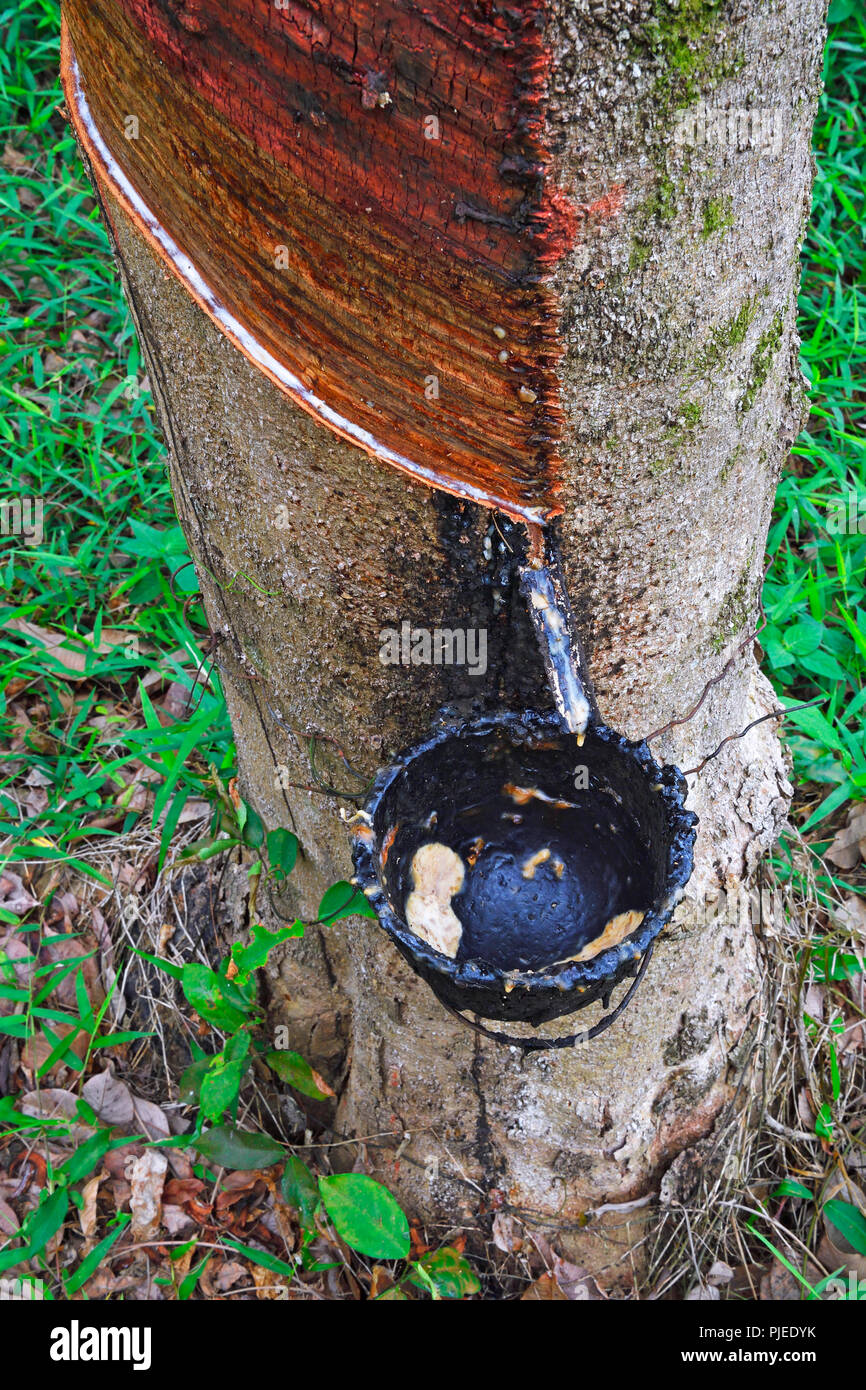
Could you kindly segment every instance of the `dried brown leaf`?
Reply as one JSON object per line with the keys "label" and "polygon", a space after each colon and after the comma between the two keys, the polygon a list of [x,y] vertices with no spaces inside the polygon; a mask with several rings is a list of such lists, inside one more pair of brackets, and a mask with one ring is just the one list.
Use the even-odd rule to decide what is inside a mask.
{"label": "dried brown leaf", "polygon": [[130,1173],[130,1206],[132,1214],[131,1232],[133,1239],[150,1240],[156,1235],[160,1222],[162,1194],[168,1165],[165,1156],[159,1151],[150,1149],[146,1151],[133,1161]]}
{"label": "dried brown leaf", "polygon": [[554,1259],[554,1275],[561,1290],[570,1301],[603,1301],[603,1296],[596,1282],[585,1269],[567,1261],[556,1255]]}
{"label": "dried brown leaf", "polygon": [[22,915],[38,905],[37,899],[24,886],[22,878],[6,867],[0,875],[0,906],[18,916]]}
{"label": "dried brown leaf", "polygon": [[516,1234],[514,1218],[507,1214],[498,1211],[494,1216],[492,1226],[492,1234],[494,1243],[498,1249],[507,1254],[519,1250],[523,1243],[522,1238]]}
{"label": "dried brown leaf", "polygon": [[288,1297],[290,1282],[286,1276],[272,1272],[257,1264],[251,1264],[250,1268],[256,1289],[256,1297],[261,1300],[278,1300],[285,1301]]}
{"label": "dried brown leaf", "polygon": [[134,1127],[144,1132],[149,1139],[154,1140],[164,1139],[170,1137],[170,1129],[168,1119],[163,1111],[154,1103],[139,1097],[133,1096]]}
{"label": "dried brown leaf", "polygon": [[79,1222],[82,1233],[89,1246],[96,1232],[97,1224],[97,1201],[100,1184],[104,1180],[102,1174],[97,1174],[88,1181],[82,1190],[82,1204],[79,1210]]}
{"label": "dried brown leaf", "polygon": [[866,815],[861,804],[857,803],[849,807],[847,823],[837,834],[824,856],[837,867],[844,870],[850,870],[856,867],[862,857],[866,858],[863,847],[866,843]]}
{"label": "dried brown leaf", "polygon": [[852,894],[845,897],[841,906],[835,910],[834,915],[838,923],[854,935],[866,941],[866,899],[858,895]]}
{"label": "dried brown leaf", "polygon": [[105,1124],[127,1128],[134,1123],[134,1103],[132,1095],[125,1083],[118,1079],[109,1067],[89,1078],[82,1088],[83,1097]]}
{"label": "dried brown leaf", "polygon": [[0,1243],[15,1235],[19,1228],[20,1223],[14,1211],[4,1199],[0,1198]]}
{"label": "dried brown leaf", "polygon": [[247,1277],[247,1267],[236,1261],[226,1261],[219,1267],[214,1278],[214,1283],[219,1290],[224,1292],[229,1289],[240,1280]]}
{"label": "dried brown leaf", "polygon": [[556,1279],[552,1274],[544,1273],[527,1288],[521,1296],[521,1301],[569,1301],[568,1296],[564,1293]]}

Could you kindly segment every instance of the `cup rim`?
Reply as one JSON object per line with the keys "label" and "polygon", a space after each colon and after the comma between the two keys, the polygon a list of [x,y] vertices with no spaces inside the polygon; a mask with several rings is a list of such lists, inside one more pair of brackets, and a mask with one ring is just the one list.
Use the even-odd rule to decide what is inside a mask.
{"label": "cup rim", "polygon": [[663,899],[622,942],[585,961],[565,963],[536,970],[510,971],[476,960],[458,961],[440,952],[413,933],[393,907],[379,877],[380,849],[374,828],[376,815],[386,793],[417,759],[445,743],[504,730],[507,734],[524,736],[523,741],[554,735],[573,738],[555,712],[500,712],[444,725],[425,739],[402,752],[378,774],[354,830],[354,883],[365,895],[375,911],[378,922],[409,962],[436,988],[430,977],[442,976],[453,988],[494,993],[506,997],[516,993],[553,996],[561,1003],[564,994],[575,994],[574,1010],[597,999],[600,985],[609,980],[613,983],[637,969],[637,963],[671,917],[691,875],[698,817],[684,805],[688,789],[683,773],[675,766],[658,764],[645,741],[631,741],[602,723],[593,721],[585,734],[636,760],[644,777],[658,787],[671,833]]}

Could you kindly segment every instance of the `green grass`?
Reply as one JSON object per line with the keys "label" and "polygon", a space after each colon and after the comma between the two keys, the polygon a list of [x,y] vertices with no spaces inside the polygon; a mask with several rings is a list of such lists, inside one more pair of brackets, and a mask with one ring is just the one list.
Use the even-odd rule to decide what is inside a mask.
{"label": "green grass", "polygon": [[769,674],[785,699],[825,697],[826,705],[793,716],[787,727],[799,781],[810,788],[804,829],[823,823],[847,801],[866,798],[866,753],[863,730],[866,701],[866,533],[834,535],[827,525],[835,504],[852,494],[866,503],[866,445],[862,436],[866,410],[866,300],[863,220],[866,208],[866,127],[860,98],[866,82],[866,27],[861,8],[846,0],[834,0],[831,10],[831,33],[825,59],[825,84],[813,141],[818,165],[811,221],[804,250],[800,304],[801,362],[811,385],[809,423],[793,448],[793,467],[782,474],[768,544],[772,565],[764,590],[768,625],[762,637]]}
{"label": "green grass", "polygon": [[[13,147],[0,169],[2,331],[0,445],[6,479],[1,496],[42,499],[44,536],[32,546],[13,535],[0,538],[3,586],[0,604],[0,740],[8,750],[0,783],[0,831],[15,858],[32,856],[34,834],[50,841],[39,854],[86,857],[86,841],[130,828],[137,813],[115,816],[136,758],[156,785],[172,777],[168,832],[188,795],[207,793],[207,763],[226,769],[234,759],[230,731],[216,681],[192,716],[147,728],[137,683],[157,668],[189,687],[199,660],[192,632],[204,624],[197,601],[183,614],[194,580],[191,567],[170,581],[186,554],[171,502],[161,444],[138,345],[122,298],[106,238],[58,105],[58,7],[54,0],[27,0],[1,13],[6,45],[0,57],[0,144]],[[787,703],[824,695],[825,706],[793,715],[789,726],[806,826],[826,829],[845,802],[866,796],[866,762],[862,734],[866,687],[866,536],[828,532],[828,508],[851,493],[866,499],[866,456],[862,436],[864,405],[864,197],[866,132],[857,97],[866,84],[866,26],[852,0],[833,0],[823,97],[815,134],[818,169],[800,300],[803,367],[811,382],[812,415],[781,481],[769,542],[772,566],[764,589],[768,621],[763,640],[768,672]],[[21,623],[67,634],[87,677],[76,680]],[[26,764],[44,779],[47,806],[23,815],[15,791]]]}
{"label": "green grass", "polygon": [[[82,839],[128,829],[137,813],[116,814],[136,758],[156,782],[179,772],[171,821],[189,794],[202,791],[209,759],[224,768],[232,761],[231,738],[222,698],[207,691],[193,715],[146,734],[138,683],[158,669],[189,688],[199,660],[183,604],[197,584],[191,566],[173,579],[171,575],[188,557],[170,498],[162,445],[137,341],[120,291],[108,242],[79,162],[73,138],[58,109],[58,5],[51,0],[28,0],[0,16],[7,39],[0,61],[0,146],[7,150],[0,173],[0,325],[2,499],[37,498],[43,507],[41,543],[25,543],[22,535],[0,537],[0,664],[0,742],[6,750],[0,788],[0,837],[11,837],[11,857],[31,857],[34,832],[52,842],[38,851],[44,857],[69,856]],[[43,778],[49,805],[24,816],[11,789],[26,768]],[[32,627],[68,635],[69,649],[57,660]],[[173,763],[191,737],[197,746],[181,771]],[[194,599],[188,619],[200,626],[203,613]],[[69,680],[68,665],[77,661],[82,679]],[[115,825],[93,827],[113,815]]]}

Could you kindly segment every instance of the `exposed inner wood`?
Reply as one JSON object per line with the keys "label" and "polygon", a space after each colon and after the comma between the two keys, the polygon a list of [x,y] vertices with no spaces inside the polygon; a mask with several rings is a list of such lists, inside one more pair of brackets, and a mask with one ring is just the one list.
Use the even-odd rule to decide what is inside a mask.
{"label": "exposed inner wood", "polygon": [[[445,1],[371,0],[275,5],[259,0],[68,0],[64,76],[70,110],[101,178],[122,170],[154,219],[180,247],[173,269],[187,256],[223,310],[222,328],[236,320],[299,384],[273,378],[336,432],[426,481],[538,522],[557,512],[562,421],[556,367],[561,354],[552,273],[575,239],[579,217],[553,179],[544,139],[544,106],[548,69],[540,0],[458,8]],[[81,90],[69,74],[74,51]],[[148,217],[126,205],[146,228]]]}

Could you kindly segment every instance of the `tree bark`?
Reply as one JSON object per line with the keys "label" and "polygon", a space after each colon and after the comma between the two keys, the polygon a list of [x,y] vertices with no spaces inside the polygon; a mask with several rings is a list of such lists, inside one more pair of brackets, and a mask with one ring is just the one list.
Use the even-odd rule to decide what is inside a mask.
{"label": "tree bark", "polygon": [[[681,0],[680,9],[553,0],[546,17],[551,63],[545,121],[559,181],[585,207],[622,188],[615,214],[595,221],[555,269],[562,351],[557,370],[563,419],[557,541],[604,718],[635,738],[685,714],[733,657],[693,719],[653,741],[656,757],[690,769],[720,742],[775,706],[746,635],[757,618],[765,540],[777,478],[802,419],[795,322],[800,243],[809,207],[811,129],[820,74],[823,10],[820,0],[717,6]],[[318,425],[227,340],[154,251],[103,170],[94,168],[164,426],[177,510],[197,566],[237,744],[244,794],[269,824],[293,827],[304,849],[284,909],[310,915],[327,884],[350,875],[349,841],[337,811],[354,803],[285,786],[310,781],[308,749],[280,726],[339,740],[353,766],[367,775],[426,734],[442,705],[458,712],[551,705],[531,631],[508,570],[509,522],[487,509],[415,483]],[[731,909],[784,822],[790,790],[774,722],[763,722],[690,779],[689,805],[700,817],[694,876],[632,1005],[610,1032],[574,1050],[528,1056],[485,1040],[447,1014],[371,920],[350,919],[290,947],[270,973],[270,1015],[339,1089],[334,1131],[359,1139],[369,1166],[414,1213],[449,1228],[481,1220],[501,1205],[561,1234],[569,1252],[611,1282],[629,1270],[622,1253],[642,1234],[651,1206],[609,1211],[653,1194],[672,1159],[704,1138],[734,1093],[759,985],[755,936],[747,915]],[[408,620],[413,626],[487,629],[488,670],[382,665],[380,632]],[[746,135],[721,131],[713,111],[750,112]]]}

